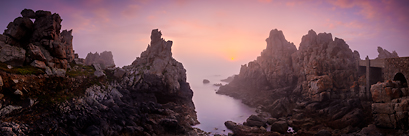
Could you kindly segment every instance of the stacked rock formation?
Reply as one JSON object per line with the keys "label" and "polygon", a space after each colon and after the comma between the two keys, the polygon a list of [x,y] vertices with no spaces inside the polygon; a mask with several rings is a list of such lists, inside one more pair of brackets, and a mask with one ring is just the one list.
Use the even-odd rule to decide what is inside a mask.
{"label": "stacked rock formation", "polygon": [[[86,59],[79,58],[72,50],[72,31],[63,30],[60,34],[61,20],[58,14],[40,10],[36,12],[26,9],[21,12],[22,16],[10,24],[4,34],[0,36],[0,134],[5,135],[133,135],[198,135],[199,131],[191,126],[198,123],[194,105],[192,101],[193,92],[186,80],[186,71],[181,63],[175,60],[172,56],[171,50],[172,42],[162,40],[161,32],[156,29],[152,31],[151,42],[147,49],[131,65],[120,68],[115,67],[111,51],[98,54],[89,54]],[[31,22],[30,18],[35,18],[35,23]]]}
{"label": "stacked rock formation", "polygon": [[150,44],[145,51],[141,53],[140,57],[137,57],[135,61],[130,65],[124,67],[126,77],[129,77],[123,80],[122,84],[127,85],[133,88],[146,88],[154,85],[143,83],[149,79],[159,79],[167,86],[163,86],[167,89],[150,90],[161,95],[157,95],[158,101],[162,101],[159,103],[164,103],[178,99],[178,103],[189,103],[189,106],[194,109],[193,103],[191,99],[193,95],[190,85],[186,81],[186,71],[181,63],[175,60],[172,56],[171,48],[173,41],[166,41],[161,37],[162,33],[156,29],[153,29],[151,35],[151,40]]}
{"label": "stacked rock formation", "polygon": [[[75,56],[72,44],[72,30],[68,31],[64,30],[60,32],[62,20],[59,15],[55,13],[53,14],[49,11],[39,10],[35,12],[30,9],[24,9],[21,13],[22,17],[17,17],[14,21],[9,23],[6,30],[4,31],[3,35],[0,35],[0,44],[1,48],[0,55],[1,56],[0,61],[15,66],[32,65],[32,66],[44,69],[50,75],[57,75],[64,76],[67,69],[69,67],[68,63],[74,60]],[[31,18],[35,20],[33,24]]]}
{"label": "stacked rock formation", "polygon": [[375,84],[371,86],[372,100],[373,98],[372,110],[374,121],[376,126],[384,128],[399,129],[408,129],[409,127],[408,123],[409,101],[409,92],[408,88],[403,85],[405,84],[398,81],[393,81],[387,80],[386,82],[380,83]]}
{"label": "stacked rock formation", "polygon": [[267,47],[255,61],[251,62],[247,65],[243,65],[240,70],[240,73],[237,79],[247,83],[252,87],[257,87],[254,89],[262,89],[279,88],[291,85],[295,79],[295,75],[293,75],[291,54],[292,54],[297,50],[294,44],[288,42],[285,38],[282,32],[275,29],[270,32],[270,36],[266,39]]}
{"label": "stacked rock formation", "polygon": [[[281,31],[275,29],[270,32],[269,38],[266,39],[267,47],[256,60],[242,66],[239,73],[232,82],[220,88],[217,93],[229,95],[243,100],[243,102],[251,106],[258,107],[262,110],[270,113],[273,118],[270,124],[276,124],[281,121],[286,125],[295,127],[302,134],[315,134],[317,128],[324,129],[341,129],[352,128],[356,130],[362,127],[361,125],[370,121],[371,119],[369,114],[362,110],[369,109],[370,105],[368,102],[360,100],[367,100],[368,95],[360,95],[360,93],[367,94],[371,93],[365,92],[365,88],[358,88],[365,85],[358,81],[358,62],[360,59],[359,53],[351,50],[344,40],[337,38],[333,39],[330,33],[317,33],[311,30],[303,37],[298,51],[295,47],[295,45],[287,41]],[[280,133],[287,133],[281,130]],[[323,124],[329,128],[321,126]]]}

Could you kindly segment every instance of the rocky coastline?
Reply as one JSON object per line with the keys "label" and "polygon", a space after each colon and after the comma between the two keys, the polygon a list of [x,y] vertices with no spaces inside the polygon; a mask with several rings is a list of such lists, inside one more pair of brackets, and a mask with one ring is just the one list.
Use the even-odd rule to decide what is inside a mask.
{"label": "rocky coastline", "polygon": [[[330,33],[317,33],[311,30],[303,36],[298,51],[293,43],[287,42],[282,31],[275,29],[270,31],[269,36],[266,40],[267,46],[256,60],[241,66],[240,73],[228,84],[220,87],[217,93],[227,95],[239,99],[244,103],[261,111],[267,112],[272,116],[253,115],[264,119],[257,119],[258,123],[254,124],[251,117],[242,125],[229,121],[224,124],[236,134],[243,135],[277,135],[290,134],[286,131],[288,126],[292,127],[298,135],[403,135],[408,133],[407,120],[406,90],[400,82],[391,82],[389,78],[383,83],[379,82],[371,87],[370,92],[366,88],[365,75],[361,74],[359,66],[360,56],[357,51],[352,51],[344,40],[336,37],[333,39]],[[379,58],[385,58],[398,57],[396,52],[391,53],[378,47]],[[266,124],[271,124],[271,133],[265,129]],[[382,98],[389,96],[387,102],[377,100]],[[392,86],[397,88],[393,90]]]}
{"label": "rocky coastline", "polygon": [[191,127],[199,123],[196,116],[195,107],[192,101],[193,92],[186,80],[186,71],[181,63],[173,59],[171,50],[172,41],[165,41],[160,31],[156,29],[152,30],[150,43],[147,49],[130,65],[121,68],[115,67],[111,52],[88,54],[86,59],[78,58],[73,49],[72,40],[72,30],[60,32],[62,18],[57,14],[49,11],[25,9],[21,12],[22,17],[17,18],[9,24],[3,34],[0,35],[0,135],[144,135],[148,136],[155,135],[197,135],[203,131]]}

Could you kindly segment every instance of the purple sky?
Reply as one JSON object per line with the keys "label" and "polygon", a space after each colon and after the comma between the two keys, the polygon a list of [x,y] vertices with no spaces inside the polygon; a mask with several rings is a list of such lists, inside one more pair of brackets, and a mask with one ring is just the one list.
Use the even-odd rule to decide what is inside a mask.
{"label": "purple sky", "polygon": [[63,29],[73,29],[74,42],[73,40],[74,50],[84,59],[88,52],[100,52],[108,50],[113,52],[115,63],[119,66],[129,65],[148,46],[151,30],[157,28],[162,31],[163,38],[174,42],[172,49],[173,57],[183,63],[188,71],[194,68],[198,71],[212,69],[216,70],[220,68],[232,69],[236,74],[241,65],[255,59],[266,46],[265,40],[268,36],[269,31],[276,28],[283,31],[287,40],[294,43],[298,48],[302,36],[312,29],[319,33],[327,32],[336,37],[344,39],[351,49],[359,51],[362,59],[367,55],[371,58],[376,58],[378,45],[390,51],[395,50],[401,56],[409,56],[409,1],[405,0],[290,0],[165,0],[158,1],[152,0],[124,0],[120,1],[104,0],[20,0],[18,1],[0,1],[0,8],[1,17],[0,22],[0,28],[5,29],[8,23],[14,20],[24,8],[29,8],[35,11],[41,9],[60,14],[63,20],[62,25]]}

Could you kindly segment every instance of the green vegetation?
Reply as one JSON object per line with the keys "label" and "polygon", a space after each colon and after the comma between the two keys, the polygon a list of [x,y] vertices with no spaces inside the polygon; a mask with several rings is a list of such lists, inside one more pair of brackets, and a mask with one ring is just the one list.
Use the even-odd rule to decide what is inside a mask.
{"label": "green vegetation", "polygon": [[46,73],[44,71],[40,69],[29,65],[21,67],[15,67],[10,69],[8,68],[6,63],[4,63],[0,62],[0,70],[10,73],[16,74],[27,75],[32,74],[37,75]]}
{"label": "green vegetation", "polygon": [[71,70],[67,71],[67,73],[66,74],[71,77],[85,76],[89,76],[93,74],[95,71],[93,67],[92,66],[82,65],[78,65],[70,64],[72,68]]}

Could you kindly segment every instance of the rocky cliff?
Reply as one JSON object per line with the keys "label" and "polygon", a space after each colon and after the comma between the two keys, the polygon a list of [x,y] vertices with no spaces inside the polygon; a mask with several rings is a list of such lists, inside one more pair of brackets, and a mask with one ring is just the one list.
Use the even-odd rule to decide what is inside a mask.
{"label": "rocky cliff", "polygon": [[[6,31],[0,37],[0,134],[5,135],[197,135],[197,131],[190,126],[198,124],[192,99],[193,93],[186,81],[186,71],[181,63],[176,61],[172,56],[171,50],[172,42],[162,40],[161,32],[156,29],[152,31],[151,42],[147,49],[137,58],[133,64],[122,68],[115,67],[112,58],[112,53],[108,52],[88,55],[85,60],[75,55],[72,46],[72,31],[60,31],[62,19],[57,14],[40,10],[35,12],[25,8],[21,13],[23,17],[19,17],[9,24]],[[100,59],[108,59],[101,63]],[[85,66],[84,63],[93,63]],[[35,19],[34,24],[30,19]]]}
{"label": "rocky cliff", "polygon": [[[237,98],[242,99],[245,104],[256,107],[260,110],[270,113],[271,117],[269,122],[260,120],[262,124],[270,124],[274,126],[291,126],[295,129],[298,134],[302,134],[311,135],[320,133],[339,134],[348,134],[371,135],[369,134],[359,134],[360,130],[373,122],[371,106],[373,95],[365,89],[365,77],[358,77],[358,63],[360,59],[359,52],[351,50],[344,40],[337,38],[333,38],[330,33],[317,33],[310,29],[307,35],[303,36],[298,51],[295,47],[295,45],[287,41],[281,31],[276,29],[271,31],[269,36],[266,41],[267,47],[256,60],[242,66],[239,75],[235,76],[234,80],[225,86],[220,87],[217,94],[225,94]],[[234,127],[235,133],[244,134],[262,134],[266,132],[258,130],[265,125],[256,125],[257,128],[250,129],[245,127],[242,129],[236,129],[242,127]],[[283,129],[271,127],[271,130],[283,134],[287,133],[285,127]],[[243,124],[248,127],[255,127],[250,118]],[[260,113],[259,117],[267,117]],[[368,127],[364,129],[371,129],[374,127]],[[258,131],[246,131],[255,129]]]}

